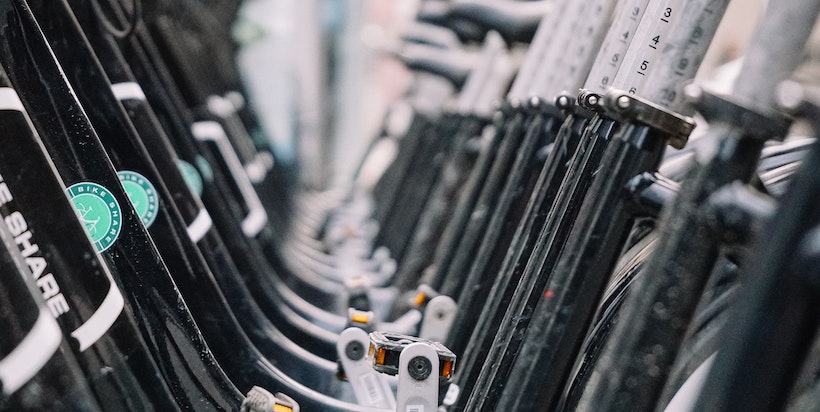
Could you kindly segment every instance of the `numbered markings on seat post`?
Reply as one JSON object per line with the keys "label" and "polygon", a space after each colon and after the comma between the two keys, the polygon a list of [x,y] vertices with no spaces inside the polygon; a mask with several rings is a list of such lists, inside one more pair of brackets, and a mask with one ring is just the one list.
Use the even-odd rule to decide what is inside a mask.
{"label": "numbered markings on seat post", "polygon": [[108,249],[117,239],[121,231],[122,218],[120,206],[115,198],[108,189],[98,184],[90,182],[80,182],[69,186],[66,191],[86,230],[99,253]]}
{"label": "numbered markings on seat post", "polygon": [[153,184],[145,176],[133,171],[124,170],[116,172],[134,208],[141,220],[144,226],[148,228],[154,223],[159,209],[159,201],[157,192]]}

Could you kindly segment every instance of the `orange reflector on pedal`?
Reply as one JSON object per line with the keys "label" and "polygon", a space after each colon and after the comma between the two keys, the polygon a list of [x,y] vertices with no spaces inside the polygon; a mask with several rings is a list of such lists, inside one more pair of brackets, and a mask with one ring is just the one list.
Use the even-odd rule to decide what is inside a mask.
{"label": "orange reflector on pedal", "polygon": [[386,354],[387,350],[383,348],[378,348],[377,351],[375,359],[375,364],[378,365],[384,365],[385,359]]}
{"label": "orange reflector on pedal", "polygon": [[426,298],[426,294],[422,292],[420,292],[416,297],[414,303],[416,307],[420,307],[424,302]]}
{"label": "orange reflector on pedal", "polygon": [[444,361],[441,368],[441,378],[445,379],[449,379],[451,377],[452,371],[453,362],[451,361]]}
{"label": "orange reflector on pedal", "polygon": [[353,314],[351,318],[352,322],[364,324],[366,324],[369,322],[369,318],[366,314],[356,313],[357,314]]}
{"label": "orange reflector on pedal", "polygon": [[293,408],[292,407],[276,403],[273,408],[273,412],[293,412]]}

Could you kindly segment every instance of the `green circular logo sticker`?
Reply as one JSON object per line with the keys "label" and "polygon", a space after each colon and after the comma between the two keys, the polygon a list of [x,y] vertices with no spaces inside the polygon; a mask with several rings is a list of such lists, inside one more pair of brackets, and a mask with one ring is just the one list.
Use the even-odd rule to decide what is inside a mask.
{"label": "green circular logo sticker", "polygon": [[213,181],[214,177],[213,170],[208,162],[205,158],[200,155],[196,155],[196,165],[197,169],[201,175],[202,179],[206,181]]}
{"label": "green circular logo sticker", "polygon": [[65,189],[97,250],[102,252],[109,248],[116,240],[121,230],[121,212],[119,204],[112,194],[104,187],[98,184],[89,182],[79,182]]}
{"label": "green circular logo sticker", "polygon": [[178,160],[178,167],[184,179],[188,185],[191,190],[199,196],[202,196],[203,188],[203,181],[199,173],[195,167],[189,163],[183,160]]}
{"label": "green circular logo sticker", "polygon": [[156,190],[152,183],[144,176],[136,172],[124,170],[117,173],[132,205],[146,228],[149,228],[154,222],[158,213],[159,203],[158,195]]}

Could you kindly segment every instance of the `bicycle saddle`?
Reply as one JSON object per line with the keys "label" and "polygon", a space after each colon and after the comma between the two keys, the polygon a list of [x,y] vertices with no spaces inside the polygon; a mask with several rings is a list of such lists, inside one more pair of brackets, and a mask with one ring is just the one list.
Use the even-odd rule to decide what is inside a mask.
{"label": "bicycle saddle", "polygon": [[409,44],[403,47],[396,55],[409,69],[431,73],[442,77],[449,81],[455,86],[459,88],[463,85],[473,67],[477,57],[475,54],[460,50],[446,50],[428,46]]}
{"label": "bicycle saddle", "polygon": [[418,21],[448,28],[457,35],[461,42],[468,43],[478,43],[483,40],[488,30],[473,22],[463,19],[459,19],[451,18],[449,14],[451,5],[448,1],[430,0],[422,3],[417,16]]}
{"label": "bicycle saddle", "polygon": [[527,42],[531,41],[541,19],[551,8],[551,2],[547,1],[526,2],[491,0],[455,0],[449,8],[449,17],[466,20],[477,24],[483,28],[499,32],[508,43],[519,42]]}
{"label": "bicycle saddle", "polygon": [[530,42],[541,19],[550,8],[549,1],[524,2],[501,0],[457,0],[453,2],[428,1],[423,4],[419,11],[418,20],[447,27],[453,30],[464,41],[481,41],[488,31],[494,30],[499,32],[507,43],[524,42]]}
{"label": "bicycle saddle", "polygon": [[419,43],[445,49],[452,49],[460,47],[461,43],[456,33],[446,27],[442,27],[434,24],[421,22],[413,22],[407,27],[402,35],[402,40],[409,43]]}

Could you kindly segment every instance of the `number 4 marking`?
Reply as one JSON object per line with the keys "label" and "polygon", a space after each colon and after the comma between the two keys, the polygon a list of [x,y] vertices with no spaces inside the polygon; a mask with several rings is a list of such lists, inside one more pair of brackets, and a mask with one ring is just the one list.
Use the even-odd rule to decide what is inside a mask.
{"label": "number 4 marking", "polygon": [[660,40],[660,35],[658,35],[651,39],[651,42],[654,44],[649,44],[649,47],[653,49],[657,49],[657,47],[656,47]]}

